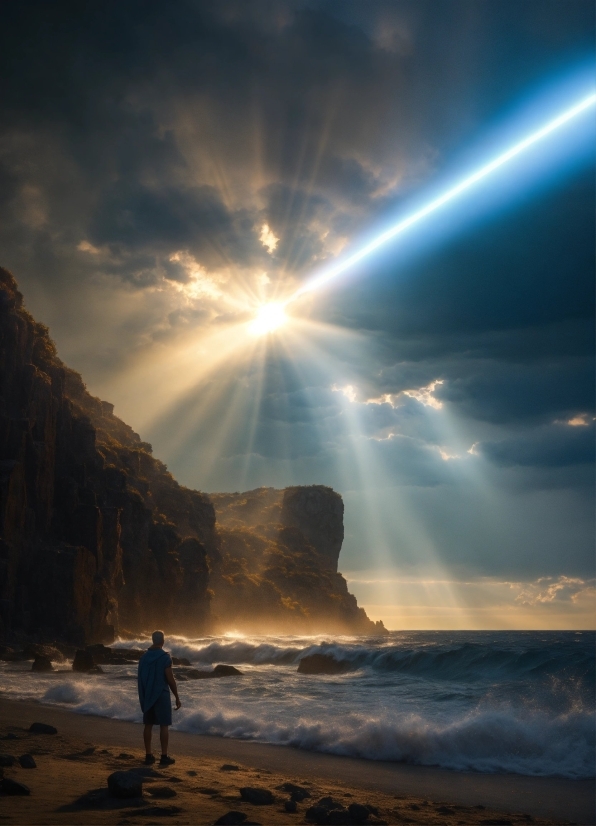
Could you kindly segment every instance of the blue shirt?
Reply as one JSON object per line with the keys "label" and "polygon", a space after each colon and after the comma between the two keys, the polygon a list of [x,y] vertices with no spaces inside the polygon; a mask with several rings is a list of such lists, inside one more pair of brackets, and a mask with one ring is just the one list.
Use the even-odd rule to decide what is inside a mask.
{"label": "blue shirt", "polygon": [[160,648],[151,648],[140,658],[138,669],[138,690],[141,707],[143,712],[148,711],[157,701],[164,690],[169,693],[169,687],[165,677],[165,669],[172,666],[171,656]]}

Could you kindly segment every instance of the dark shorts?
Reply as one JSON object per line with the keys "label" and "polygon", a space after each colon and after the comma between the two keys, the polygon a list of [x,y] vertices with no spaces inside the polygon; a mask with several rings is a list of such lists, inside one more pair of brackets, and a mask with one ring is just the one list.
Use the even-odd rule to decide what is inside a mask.
{"label": "dark shorts", "polygon": [[163,692],[157,702],[143,714],[143,723],[151,725],[169,726],[172,725],[172,712],[170,692],[169,690]]}

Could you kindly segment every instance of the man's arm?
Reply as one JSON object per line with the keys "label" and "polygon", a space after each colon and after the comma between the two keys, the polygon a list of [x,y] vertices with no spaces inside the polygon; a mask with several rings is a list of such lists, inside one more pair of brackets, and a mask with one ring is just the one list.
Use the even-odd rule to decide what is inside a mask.
{"label": "man's arm", "polygon": [[177,686],[173,673],[172,669],[173,668],[169,667],[165,669],[165,677],[170,689],[174,695],[176,702],[176,709],[179,709],[181,706],[181,702],[179,698]]}

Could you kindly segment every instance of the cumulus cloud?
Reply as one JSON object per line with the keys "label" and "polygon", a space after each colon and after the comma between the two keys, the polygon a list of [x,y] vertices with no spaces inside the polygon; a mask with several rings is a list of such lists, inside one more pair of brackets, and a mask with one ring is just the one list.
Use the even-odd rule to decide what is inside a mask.
{"label": "cumulus cloud", "polygon": [[[525,605],[535,606],[548,604],[556,602],[568,602],[577,603],[594,600],[596,596],[596,579],[585,579],[561,575],[557,577],[541,577],[533,582],[521,584],[521,591],[516,597],[516,602]],[[511,584],[512,589],[520,588],[518,584]]]}

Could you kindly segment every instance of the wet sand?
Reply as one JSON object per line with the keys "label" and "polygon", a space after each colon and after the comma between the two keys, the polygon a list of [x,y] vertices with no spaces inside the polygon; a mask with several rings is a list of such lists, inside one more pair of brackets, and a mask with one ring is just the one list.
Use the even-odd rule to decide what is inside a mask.
{"label": "wet sand", "polygon": [[[129,802],[108,798],[103,791],[88,796],[89,791],[106,789],[108,776],[112,771],[132,769],[143,765],[142,727],[138,724],[78,714],[31,702],[0,701],[0,708],[0,753],[15,755],[33,754],[38,768],[5,767],[3,774],[29,786],[31,795],[22,797],[0,795],[0,822],[20,824],[105,824],[144,823],[211,824],[230,810],[245,812],[248,821],[264,824],[305,823],[305,811],[322,797],[331,796],[347,807],[351,803],[372,804],[380,814],[369,816],[368,823],[457,824],[534,824],[559,823],[594,824],[594,781],[449,772],[437,769],[311,753],[284,747],[171,731],[170,750],[177,763],[164,771],[156,767],[156,776],[145,781],[143,799]],[[241,799],[239,789],[247,785],[272,790],[276,801],[271,805],[254,805]],[[284,805],[290,794],[277,788],[287,781],[306,788],[312,796],[298,803],[296,813],[285,812]],[[33,721],[52,724],[59,730],[57,735],[32,735],[27,730]],[[167,786],[169,798],[156,797],[153,790]],[[234,765],[236,769],[222,770],[224,764]],[[156,736],[153,753],[160,753]]]}

